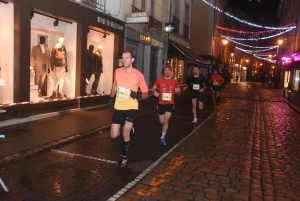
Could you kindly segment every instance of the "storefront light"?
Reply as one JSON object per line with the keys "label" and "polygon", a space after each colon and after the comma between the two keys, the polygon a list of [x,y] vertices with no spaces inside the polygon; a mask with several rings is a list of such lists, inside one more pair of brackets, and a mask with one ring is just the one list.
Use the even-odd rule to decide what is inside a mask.
{"label": "storefront light", "polygon": [[296,81],[298,82],[299,81],[299,77],[296,77],[295,80]]}

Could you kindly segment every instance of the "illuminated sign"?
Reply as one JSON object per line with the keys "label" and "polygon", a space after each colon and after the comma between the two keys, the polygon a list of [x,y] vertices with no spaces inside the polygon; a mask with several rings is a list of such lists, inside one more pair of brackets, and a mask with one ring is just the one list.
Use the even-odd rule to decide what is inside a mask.
{"label": "illuminated sign", "polygon": [[151,37],[143,35],[140,35],[140,40],[145,41],[150,43],[151,41]]}
{"label": "illuminated sign", "polygon": [[149,36],[146,36],[141,34],[140,36],[140,40],[145,41],[149,43],[151,43],[152,46],[156,46],[157,47],[162,48],[164,47],[164,43],[161,42],[157,40],[153,39]]}
{"label": "illuminated sign", "polygon": [[125,22],[128,23],[149,23],[149,13],[147,12],[135,12],[133,13],[129,13],[125,15]]}
{"label": "illuminated sign", "polygon": [[163,43],[154,39],[152,39],[151,44],[153,46],[160,47],[158,48],[163,48]]}
{"label": "illuminated sign", "polygon": [[171,33],[175,31],[175,23],[165,23],[164,31],[168,33]]}

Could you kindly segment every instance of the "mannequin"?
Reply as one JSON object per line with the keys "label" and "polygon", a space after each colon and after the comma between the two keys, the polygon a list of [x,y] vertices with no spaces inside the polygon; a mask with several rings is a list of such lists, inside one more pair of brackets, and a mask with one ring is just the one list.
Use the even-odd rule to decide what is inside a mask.
{"label": "mannequin", "polygon": [[95,65],[96,57],[94,52],[93,54],[94,47],[93,45],[89,45],[89,49],[87,51],[87,56],[86,73],[86,92],[87,94],[91,94],[91,92],[89,91],[87,91],[87,87],[90,82],[91,75],[95,73]]}
{"label": "mannequin", "polygon": [[95,76],[95,81],[93,82],[92,89],[92,94],[96,95],[97,93],[98,95],[97,89],[99,82],[101,74],[102,72],[103,74],[103,61],[102,54],[103,48],[102,46],[98,46],[97,51],[95,53],[96,57],[96,61]]}
{"label": "mannequin", "polygon": [[50,51],[48,47],[45,43],[46,40],[44,36],[42,36],[38,39],[40,40],[38,45],[34,46],[33,46],[31,54],[31,66],[34,68],[35,72],[35,84],[38,85],[38,97],[42,97],[42,91],[44,86],[45,80],[47,73],[47,69],[50,69]]}
{"label": "mannequin", "polygon": [[[58,43],[52,48],[51,55],[51,63],[52,71],[55,70],[56,80],[55,89],[54,87],[53,93],[51,97],[54,98],[61,98],[63,97],[63,93],[62,91],[64,82],[65,74],[67,71],[68,73],[67,62],[67,51],[65,46],[64,45],[64,39],[65,38],[61,37],[58,39]],[[58,94],[57,92],[58,90]]]}

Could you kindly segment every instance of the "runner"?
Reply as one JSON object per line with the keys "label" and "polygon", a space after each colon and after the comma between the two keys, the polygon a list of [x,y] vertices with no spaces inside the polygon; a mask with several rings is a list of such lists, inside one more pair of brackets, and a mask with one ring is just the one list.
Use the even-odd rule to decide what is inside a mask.
{"label": "runner", "polygon": [[[110,96],[108,103],[108,107],[112,108],[114,100],[115,94],[116,98],[114,106],[114,114],[112,119],[111,128],[111,137],[116,138],[120,135],[124,136],[123,137],[122,153],[120,159],[118,163],[118,167],[124,167],[127,162],[127,155],[129,147],[131,142],[130,137],[130,133],[133,129],[133,123],[137,117],[138,111],[138,100],[144,99],[148,98],[148,90],[143,74],[132,66],[134,60],[133,56],[131,52],[124,52],[122,56],[122,62],[124,67],[119,68],[115,70],[114,75],[114,79],[112,88]],[[141,93],[137,91],[140,86]]]}
{"label": "runner", "polygon": [[214,106],[215,108],[216,104],[216,99],[219,99],[220,95],[219,97],[220,88],[222,84],[224,81],[223,77],[222,76],[218,74],[216,68],[215,70],[214,68],[213,73],[210,78],[209,83],[212,84],[212,98]]}
{"label": "runner", "polygon": [[194,118],[194,119],[192,122],[192,124],[196,124],[197,122],[197,101],[198,103],[199,108],[201,111],[204,107],[204,105],[203,103],[206,98],[205,99],[204,92],[204,88],[205,90],[207,83],[208,85],[207,80],[204,76],[200,71],[200,68],[196,66],[194,66],[193,73],[195,74],[188,79],[187,83],[187,87],[191,89],[192,91],[192,110]]}
{"label": "runner", "polygon": [[174,101],[174,95],[175,93],[179,95],[181,93],[178,81],[172,78],[171,75],[172,67],[168,65],[165,65],[164,70],[164,77],[157,79],[152,89],[153,93],[154,91],[154,96],[159,97],[159,99],[157,107],[159,114],[159,123],[163,125],[162,130],[162,135],[160,139],[160,144],[162,145],[166,145],[165,139],[166,133],[168,129],[169,124],[169,120],[173,111],[174,111],[175,106]]}

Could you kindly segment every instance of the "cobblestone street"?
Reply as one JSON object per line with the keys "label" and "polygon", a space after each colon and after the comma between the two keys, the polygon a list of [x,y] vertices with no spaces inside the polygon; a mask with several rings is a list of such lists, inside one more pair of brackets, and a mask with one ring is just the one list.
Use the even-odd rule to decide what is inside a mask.
{"label": "cobblestone street", "polygon": [[[170,127],[166,137],[167,146],[159,146],[161,127],[158,123],[158,116],[155,110],[155,101],[142,102],[142,112],[135,125],[136,133],[133,138],[128,157],[128,165],[123,168],[117,168],[116,163],[120,153],[122,139],[111,140],[108,129],[99,129],[109,121],[103,117],[99,119],[102,124],[95,128],[91,126],[102,110],[87,111],[91,117],[80,122],[91,129],[94,133],[65,143],[61,143],[41,152],[34,152],[28,157],[4,164],[0,170],[1,177],[10,190],[6,192],[0,187],[0,200],[58,200],[107,200],[130,201],[143,200],[148,201],[177,200],[182,201],[245,200],[287,201],[300,200],[300,152],[298,147],[300,139],[299,113],[283,98],[281,91],[268,89],[261,84],[245,83],[225,85],[221,92],[221,98],[215,109],[212,105],[209,90],[207,95],[208,99],[205,103],[205,109],[198,114],[198,125],[192,125],[191,105],[188,94],[179,97],[175,112],[171,118]],[[74,126],[71,120],[80,117],[81,112],[61,116],[70,121],[69,126]],[[56,117],[40,120],[40,124],[55,128],[47,123]],[[14,135],[8,135],[8,139],[16,141],[20,144],[19,137]],[[9,133],[15,126],[3,128]],[[107,109],[103,109],[107,117],[111,115]],[[26,125],[16,125],[20,129],[26,128]],[[14,156],[18,152],[10,151]],[[65,132],[63,136],[72,135]],[[43,146],[41,138],[39,146]],[[31,151],[35,149],[33,145]],[[68,131],[65,127],[64,132]]]}

